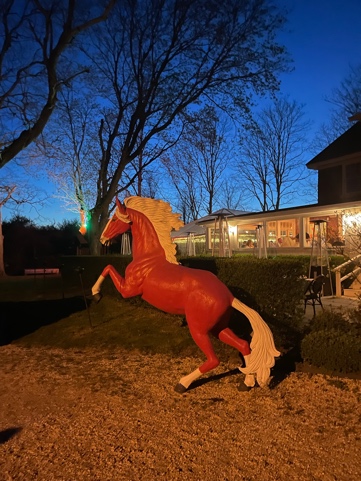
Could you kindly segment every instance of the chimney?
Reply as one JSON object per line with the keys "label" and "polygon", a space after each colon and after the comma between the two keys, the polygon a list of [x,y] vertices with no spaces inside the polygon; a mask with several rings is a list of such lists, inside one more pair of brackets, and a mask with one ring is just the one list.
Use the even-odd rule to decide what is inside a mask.
{"label": "chimney", "polygon": [[361,121],[361,112],[358,112],[352,116],[347,119],[350,121]]}

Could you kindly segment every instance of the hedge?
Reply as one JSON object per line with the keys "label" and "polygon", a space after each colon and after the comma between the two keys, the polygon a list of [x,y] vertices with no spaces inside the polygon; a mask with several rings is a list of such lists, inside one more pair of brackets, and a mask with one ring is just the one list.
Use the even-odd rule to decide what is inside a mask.
{"label": "hedge", "polygon": [[[269,321],[276,320],[297,326],[303,317],[302,302],[305,285],[305,261],[295,256],[281,257],[270,259],[259,259],[252,256],[243,256],[232,258],[198,257],[179,258],[179,262],[185,266],[208,270],[217,275],[220,280],[226,284],[234,295],[249,306],[259,311],[264,318]],[[86,289],[91,288],[106,265],[111,263],[123,276],[126,267],[132,259],[128,257],[112,255],[114,256],[71,256],[62,258],[62,275],[66,285],[79,286],[79,268],[82,281]],[[119,295],[115,289],[112,282],[104,282],[103,291],[112,295]]]}

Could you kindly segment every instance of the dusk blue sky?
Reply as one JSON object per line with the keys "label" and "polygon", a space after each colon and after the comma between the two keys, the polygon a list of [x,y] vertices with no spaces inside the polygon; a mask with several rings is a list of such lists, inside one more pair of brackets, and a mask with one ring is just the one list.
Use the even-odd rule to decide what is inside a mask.
{"label": "dusk blue sky", "polygon": [[[327,121],[331,105],[324,98],[331,93],[333,89],[338,87],[349,71],[349,65],[357,65],[361,63],[361,0],[279,0],[291,10],[289,21],[285,32],[280,35],[281,40],[288,49],[294,61],[294,72],[282,76],[281,93],[289,96],[289,98],[303,104],[306,116],[313,124],[311,136],[315,134],[322,123]],[[37,224],[49,224],[61,222],[65,219],[74,219],[79,220],[78,216],[66,210],[58,200],[52,198],[56,188],[51,183],[36,181],[34,188],[39,186],[48,192],[48,207],[41,209],[41,219],[33,212],[24,207],[19,213],[34,219]],[[5,220],[9,218],[11,214],[4,207],[3,216]],[[311,152],[306,162],[314,156]],[[297,206],[305,203],[301,199]]]}
{"label": "dusk blue sky", "polygon": [[325,96],[330,94],[333,89],[338,87],[349,71],[349,65],[361,64],[361,0],[284,0],[292,11],[289,16],[289,31],[282,34],[281,38],[289,50],[294,60],[294,72],[282,77],[282,92],[286,93],[299,102],[305,104],[305,110],[311,120],[315,123],[314,132],[328,118],[330,104],[325,101]]}

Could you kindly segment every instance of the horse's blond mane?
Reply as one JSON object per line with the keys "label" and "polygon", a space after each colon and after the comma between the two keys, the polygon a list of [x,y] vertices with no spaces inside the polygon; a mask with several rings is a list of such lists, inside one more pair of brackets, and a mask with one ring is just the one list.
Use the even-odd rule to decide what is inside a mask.
{"label": "horse's blond mane", "polygon": [[157,234],[160,243],[165,252],[166,258],[168,262],[177,264],[176,255],[176,246],[171,239],[170,233],[173,228],[178,229],[184,225],[180,219],[180,215],[172,212],[171,206],[165,201],[133,196],[125,199],[124,202],[125,206],[140,212],[146,216],[152,224]]}

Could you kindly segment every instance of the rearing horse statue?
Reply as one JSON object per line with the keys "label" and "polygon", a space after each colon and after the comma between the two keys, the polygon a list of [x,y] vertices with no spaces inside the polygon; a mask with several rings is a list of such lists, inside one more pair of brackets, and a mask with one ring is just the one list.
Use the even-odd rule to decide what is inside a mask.
{"label": "rearing horse statue", "polygon": [[[256,380],[262,388],[268,384],[270,377],[270,368],[274,366],[275,360],[280,354],[275,347],[272,332],[258,313],[235,298],[226,286],[211,272],[179,265],[175,255],[177,249],[170,236],[172,228],[178,229],[183,225],[178,214],[173,214],[169,204],[163,201],[139,197],[129,197],[124,200],[123,206],[117,198],[115,212],[102,233],[100,241],[104,243],[131,229],[133,238],[132,245],[133,261],[127,266],[124,279],[111,264],[106,266],[92,289],[92,293],[96,300],[100,300],[100,288],[106,276],[110,276],[116,288],[123,297],[127,298],[139,295],[146,301],[157,308],[168,313],[185,316],[192,338],[206,356],[206,361],[194,371],[181,378],[174,390],[181,393],[185,392],[193,381],[218,366],[220,362],[216,355],[211,342],[210,334],[237,349],[244,357],[245,367],[238,367],[245,375],[244,383],[249,388],[255,386]],[[238,310],[248,318],[253,332],[251,344],[235,335],[233,331],[228,327],[232,309]]]}

